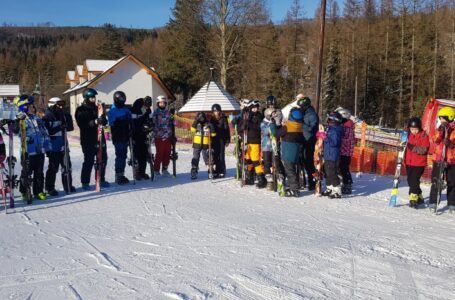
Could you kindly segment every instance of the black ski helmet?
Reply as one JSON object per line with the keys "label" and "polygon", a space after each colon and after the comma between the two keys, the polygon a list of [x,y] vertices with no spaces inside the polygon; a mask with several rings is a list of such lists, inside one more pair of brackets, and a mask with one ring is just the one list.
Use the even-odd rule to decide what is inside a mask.
{"label": "black ski helmet", "polygon": [[222,110],[220,105],[216,103],[214,104],[213,104],[211,108],[212,112],[218,111],[219,112],[223,111]]}
{"label": "black ski helmet", "polygon": [[269,95],[266,99],[266,103],[267,107],[275,107],[276,105],[277,99],[273,95]]}
{"label": "black ski helmet", "polygon": [[342,122],[342,117],[340,113],[336,112],[331,112],[327,114],[327,118],[329,122],[343,123]]}
{"label": "black ski helmet", "polygon": [[126,96],[124,92],[120,91],[118,91],[114,93],[113,98],[114,103],[116,107],[121,108],[125,105],[126,100]]}
{"label": "black ski helmet", "polygon": [[417,117],[413,117],[408,120],[408,122],[407,127],[410,128],[416,128],[421,129],[422,125],[421,119]]}
{"label": "black ski helmet", "polygon": [[202,123],[205,123],[206,121],[206,114],[203,112],[199,112],[197,115],[197,120]]}
{"label": "black ski helmet", "polygon": [[152,98],[150,96],[146,96],[144,99],[144,102],[145,106],[150,107],[152,106]]}
{"label": "black ski helmet", "polygon": [[91,88],[88,88],[83,91],[83,97],[84,99],[88,99],[94,97],[98,94],[96,90]]}
{"label": "black ski helmet", "polygon": [[311,99],[308,97],[304,97],[297,100],[297,106],[301,107],[300,108],[300,109],[304,109],[308,108],[311,104]]}

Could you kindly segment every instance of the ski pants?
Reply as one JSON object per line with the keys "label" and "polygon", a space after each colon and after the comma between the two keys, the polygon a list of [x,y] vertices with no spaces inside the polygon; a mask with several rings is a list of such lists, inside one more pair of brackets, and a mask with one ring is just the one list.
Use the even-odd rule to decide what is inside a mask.
{"label": "ski pants", "polygon": [[125,170],[128,148],[128,143],[114,143],[115,153],[115,173],[118,174],[123,174]]}
{"label": "ski pants", "polygon": [[273,152],[271,151],[264,151],[262,152],[262,156],[264,167],[264,173],[267,174],[271,174],[272,172],[271,167],[272,169],[273,161]]}
{"label": "ski pants", "polygon": [[316,171],[314,164],[314,155],[315,149],[316,139],[312,140],[303,142],[302,152],[302,156],[303,160],[304,168],[307,174],[309,186],[310,189],[314,187],[315,183],[313,179],[313,175]]}
{"label": "ski pants", "polygon": [[[84,160],[82,165],[81,176],[81,184],[89,184],[92,170],[95,164],[95,158],[97,154],[98,148],[97,144],[84,144],[86,145],[81,145],[84,156]],[[102,153],[102,162],[101,166],[95,166],[96,168],[101,167],[101,182],[105,181],[105,171],[108,157],[107,156],[106,148],[107,147],[103,146]]]}
{"label": "ski pants", "polygon": [[201,154],[203,154],[202,155],[205,165],[208,165],[209,163],[209,150],[207,149],[197,148],[193,148],[193,157],[191,162],[191,166],[193,170],[194,169],[198,170],[199,162]]}
{"label": "ski pants", "polygon": [[225,152],[225,141],[221,139],[215,138],[213,140],[214,160],[215,168],[215,172],[218,174],[226,174]]}
{"label": "ski pants", "polygon": [[343,184],[346,185],[352,185],[353,182],[351,174],[349,169],[351,161],[351,157],[349,156],[340,156],[340,161],[339,168],[341,177],[342,175]]}
{"label": "ski pants", "polygon": [[326,160],[324,163],[324,169],[326,176],[326,186],[329,187],[329,186],[336,187],[340,186],[340,179],[338,175],[338,165],[339,167],[338,161],[332,161]]}
{"label": "ski pants", "polygon": [[168,168],[170,161],[171,152],[172,146],[171,141],[168,137],[168,139],[162,139],[156,138],[155,140],[156,152],[154,165],[154,169],[155,173],[160,171],[160,167],[164,170]]}
{"label": "ski pants", "polygon": [[145,174],[146,169],[147,165],[148,149],[145,140],[136,140],[135,139],[133,148],[134,150],[134,157],[137,162],[138,168],[138,173],[141,174]]}
{"label": "ski pants", "polygon": [[298,190],[299,188],[299,180],[297,172],[297,164],[293,162],[282,161],[286,174],[286,179],[290,190]]}
{"label": "ski pants", "polygon": [[[447,198],[449,206],[455,206],[455,165],[448,165],[445,171],[447,180]],[[438,162],[433,162],[432,179],[432,183],[430,193],[430,203],[434,205],[437,201],[438,192],[436,179],[437,179],[439,175],[439,171],[440,163]]]}
{"label": "ski pants", "polygon": [[22,169],[20,179],[20,187],[19,189],[21,193],[26,193],[28,184],[27,179],[29,175],[33,177],[32,190],[33,195],[37,195],[43,192],[44,184],[44,174],[43,170],[44,166],[45,156],[44,154],[38,154],[34,155],[29,155],[29,171],[27,175],[26,169],[24,165],[26,161],[21,161]]}
{"label": "ski pants", "polygon": [[247,144],[247,148],[245,156],[248,171],[253,171],[253,168],[256,174],[263,174],[264,172],[264,168],[260,161],[261,159],[261,149],[260,144]]}
{"label": "ski pants", "polygon": [[407,181],[409,188],[409,194],[418,194],[416,195],[422,194],[422,191],[420,187],[420,180],[422,175],[423,175],[425,167],[421,166],[406,166],[407,180]]}
{"label": "ski pants", "polygon": [[[45,187],[46,191],[50,191],[55,190],[56,173],[57,174],[61,165],[63,172],[64,168],[64,150],[59,152],[47,152],[48,160],[48,168],[46,172]],[[62,182],[65,192],[69,192],[68,187],[67,178],[62,171],[61,178],[62,176]],[[69,158],[69,170],[67,170],[69,173],[69,185],[72,186],[71,162]]]}

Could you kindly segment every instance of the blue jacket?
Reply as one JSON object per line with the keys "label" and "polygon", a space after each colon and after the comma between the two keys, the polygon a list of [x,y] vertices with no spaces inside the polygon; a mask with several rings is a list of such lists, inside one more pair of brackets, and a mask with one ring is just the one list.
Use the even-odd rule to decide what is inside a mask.
{"label": "blue jacket", "polygon": [[108,119],[110,127],[111,127],[112,141],[114,144],[119,143],[128,143],[130,135],[132,134],[132,118],[130,110],[126,107],[118,108],[113,105],[112,106],[108,113]]}
{"label": "blue jacket", "polygon": [[303,135],[306,142],[315,142],[316,138],[316,134],[319,128],[319,118],[315,110],[311,105],[304,113],[303,118]]}
{"label": "blue jacket", "polygon": [[[51,149],[50,141],[48,133],[44,125],[44,123],[40,118],[35,115],[28,115],[25,119],[18,122],[25,122],[26,137],[27,147],[27,152],[29,156],[34,155],[43,154],[47,152]],[[19,126],[19,135],[23,134],[20,129],[20,124]]]}
{"label": "blue jacket", "polygon": [[302,127],[300,122],[288,121],[286,125],[279,128],[273,122],[270,126],[272,134],[277,137],[281,139],[281,160],[292,163],[299,163],[303,137],[302,136]]}
{"label": "blue jacket", "polygon": [[268,152],[272,151],[272,146],[271,142],[270,129],[271,122],[269,120],[265,119],[264,119],[261,124],[261,150],[264,152]]}
{"label": "blue jacket", "polygon": [[64,147],[63,126],[65,126],[67,132],[74,130],[73,123],[71,116],[63,111],[63,110],[54,106],[47,109],[43,118],[44,124],[49,134],[51,146],[50,152],[60,152],[64,151]]}
{"label": "blue jacket", "polygon": [[324,141],[323,149],[324,159],[324,160],[329,161],[338,161],[340,155],[341,149],[342,137],[343,133],[343,129],[341,125],[329,125],[328,128],[327,133],[327,137]]}

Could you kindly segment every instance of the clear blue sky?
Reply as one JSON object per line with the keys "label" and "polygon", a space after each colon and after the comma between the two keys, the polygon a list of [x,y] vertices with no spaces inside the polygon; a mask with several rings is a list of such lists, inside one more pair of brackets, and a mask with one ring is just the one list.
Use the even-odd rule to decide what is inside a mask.
{"label": "clear blue sky", "polygon": [[[25,26],[40,23],[51,22],[57,26],[81,26],[85,25],[96,26],[106,23],[112,23],[118,26],[138,28],[151,28],[165,25],[168,21],[171,14],[171,9],[174,5],[175,0],[132,0],[128,1],[122,0],[76,0],[72,1],[64,0],[0,0],[0,23],[7,23]],[[266,0],[267,2],[274,22],[278,23],[283,20],[293,0]],[[316,8],[319,4],[319,0],[301,0],[305,13],[305,17],[313,17]]]}

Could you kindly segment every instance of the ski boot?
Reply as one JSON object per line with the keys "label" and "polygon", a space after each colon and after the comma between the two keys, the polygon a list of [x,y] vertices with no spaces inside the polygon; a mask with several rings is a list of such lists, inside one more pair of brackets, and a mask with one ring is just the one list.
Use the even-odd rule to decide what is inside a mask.
{"label": "ski boot", "polygon": [[198,173],[198,169],[193,167],[191,170],[191,179],[193,180],[197,179]]}
{"label": "ski boot", "polygon": [[409,207],[413,208],[417,208],[418,204],[418,195],[413,193],[409,194]]}
{"label": "ski boot", "polygon": [[428,205],[428,209],[429,209],[431,213],[435,213],[436,205],[435,203],[431,203]]}
{"label": "ski boot", "polygon": [[141,176],[143,180],[150,180],[150,176],[146,173],[143,173],[139,176]]}
{"label": "ski boot", "polygon": [[341,188],[340,186],[337,186],[332,188],[331,193],[328,197],[331,199],[340,199],[342,197]]}
{"label": "ski boot", "polygon": [[104,180],[103,179],[100,183],[100,187],[105,188],[109,188],[110,186],[109,182],[108,182]]}
{"label": "ski boot", "polygon": [[274,189],[274,185],[273,178],[272,174],[266,174],[265,176],[267,184],[266,187],[268,191],[273,191]]}
{"label": "ski boot", "polygon": [[54,189],[52,190],[47,191],[47,194],[50,196],[55,197],[53,196],[58,196],[59,192]]}
{"label": "ski boot", "polygon": [[223,173],[219,173],[218,176],[218,178],[223,179],[221,178],[225,178],[225,174]]}
{"label": "ski boot", "polygon": [[129,182],[128,178],[125,177],[123,172],[121,173],[117,173],[116,176],[116,183],[119,185],[124,185],[129,183]]}
{"label": "ski boot", "polygon": [[285,197],[298,197],[300,196],[300,192],[299,190],[295,190],[287,189],[285,192]]}
{"label": "ski boot", "polygon": [[325,191],[320,194],[323,196],[329,196],[333,193],[332,192],[333,187],[331,186],[327,186]]}
{"label": "ski boot", "polygon": [[143,178],[142,174],[138,172],[135,172],[134,177],[135,180],[137,181],[141,181]]}
{"label": "ski boot", "polygon": [[254,185],[254,171],[247,170],[245,176],[246,174],[245,181],[245,185]]}
{"label": "ski boot", "polygon": [[422,194],[420,194],[422,193],[418,194],[417,206],[419,206],[425,203],[424,200],[424,198]]}
{"label": "ski boot", "polygon": [[256,185],[257,188],[261,189],[266,187],[267,183],[264,173],[261,173],[257,175],[257,179],[258,181]]}
{"label": "ski boot", "polygon": [[24,194],[21,194],[22,198],[22,200],[26,202],[28,204],[32,204],[33,198],[31,197],[30,199],[26,193],[22,193]]}
{"label": "ski boot", "polygon": [[85,191],[89,191],[90,189],[90,188],[89,184],[82,184],[82,189]]}
{"label": "ski boot", "polygon": [[343,195],[344,194],[352,194],[352,184],[344,184],[341,189]]}
{"label": "ski boot", "polygon": [[163,177],[173,177],[169,172],[167,169],[163,168],[162,173],[161,173]]}
{"label": "ski boot", "polygon": [[47,196],[46,193],[42,192],[41,192],[37,194],[36,193],[35,197],[37,200],[41,200],[42,201],[46,200]]}

